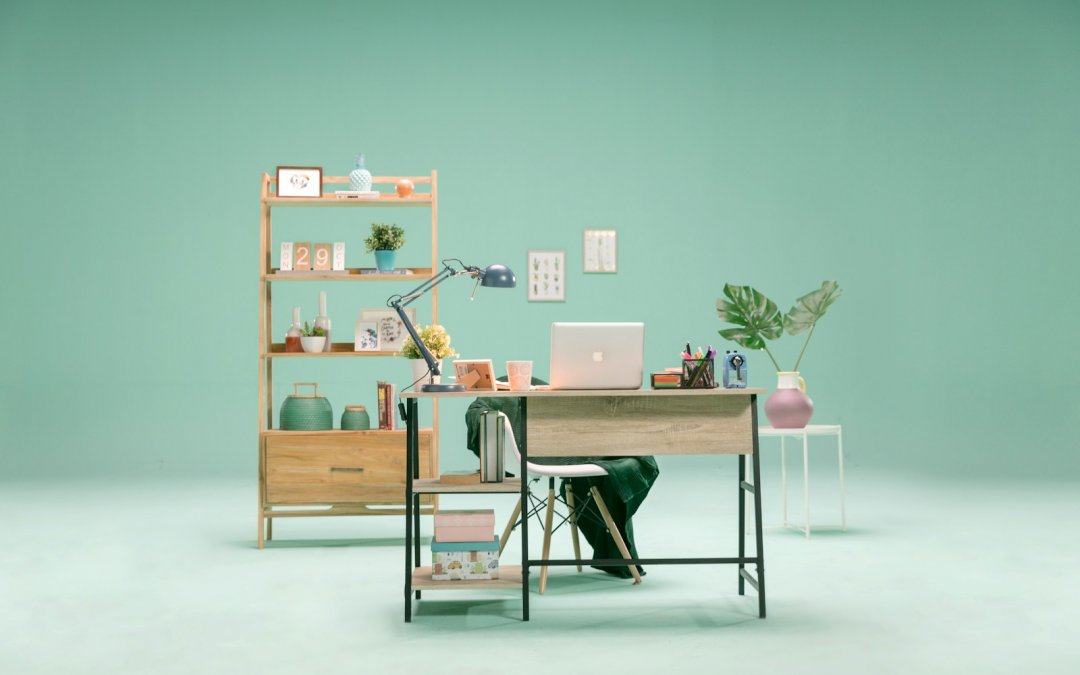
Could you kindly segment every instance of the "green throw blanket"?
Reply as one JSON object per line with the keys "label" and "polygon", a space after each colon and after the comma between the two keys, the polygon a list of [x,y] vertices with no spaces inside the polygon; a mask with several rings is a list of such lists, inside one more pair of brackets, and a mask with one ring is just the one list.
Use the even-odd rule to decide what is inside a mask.
{"label": "green throw blanket", "polygon": [[[623,557],[603,523],[603,519],[589,494],[591,486],[597,487],[633,558],[638,558],[631,519],[645,499],[659,472],[656,460],[652,456],[629,457],[592,457],[584,455],[572,457],[553,457],[529,458],[536,464],[565,464],[594,463],[601,466],[608,472],[607,476],[568,479],[577,505],[589,504],[578,517],[578,527],[592,547],[594,559],[617,559]],[[488,410],[505,413],[510,421],[516,438],[521,438],[519,399],[511,398],[477,398],[468,408],[466,415],[468,449],[479,455],[480,420],[481,413]],[[632,576],[626,566],[593,566],[596,568],[619,577],[627,578]],[[564,479],[560,491],[564,499],[567,483]],[[639,566],[639,573],[644,574],[644,570]]]}

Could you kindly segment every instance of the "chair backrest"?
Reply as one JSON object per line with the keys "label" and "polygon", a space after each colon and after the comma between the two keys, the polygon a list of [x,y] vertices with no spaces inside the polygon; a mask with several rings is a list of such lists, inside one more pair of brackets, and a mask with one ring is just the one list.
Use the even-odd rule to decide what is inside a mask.
{"label": "chair backrest", "polygon": [[[554,476],[562,478],[602,476],[607,475],[607,471],[597,464],[589,463],[548,465],[536,463],[529,461],[526,468],[527,473],[544,476]],[[521,454],[509,419],[502,411],[496,413],[502,420],[504,432],[504,469],[516,475],[520,473]]]}
{"label": "chair backrest", "polygon": [[499,412],[498,415],[503,425],[504,433],[504,466],[506,470],[517,475],[520,471],[521,454],[518,446],[516,440],[510,419],[505,413]]}

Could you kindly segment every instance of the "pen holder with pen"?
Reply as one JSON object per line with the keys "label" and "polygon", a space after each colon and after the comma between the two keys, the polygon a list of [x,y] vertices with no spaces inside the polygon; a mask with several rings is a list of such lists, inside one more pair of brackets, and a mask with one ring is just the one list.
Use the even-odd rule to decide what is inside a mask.
{"label": "pen holder with pen", "polygon": [[715,359],[706,357],[698,359],[683,359],[682,365],[681,388],[713,388],[717,387],[715,376]]}

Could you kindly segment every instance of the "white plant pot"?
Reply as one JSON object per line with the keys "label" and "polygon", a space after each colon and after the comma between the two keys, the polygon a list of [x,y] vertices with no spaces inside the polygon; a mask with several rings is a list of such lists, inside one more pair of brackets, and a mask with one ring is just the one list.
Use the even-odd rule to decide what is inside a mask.
{"label": "white plant pot", "polygon": [[[435,376],[433,377],[427,376],[428,370],[428,366],[425,360],[421,359],[410,359],[412,371],[412,381],[420,380],[413,386],[414,390],[419,391],[419,387],[424,384],[431,383],[439,383],[442,376]],[[440,372],[442,369],[442,360],[438,361]]]}
{"label": "white plant pot", "polygon": [[313,353],[322,352],[326,344],[326,336],[301,336],[301,345],[305,353]]}

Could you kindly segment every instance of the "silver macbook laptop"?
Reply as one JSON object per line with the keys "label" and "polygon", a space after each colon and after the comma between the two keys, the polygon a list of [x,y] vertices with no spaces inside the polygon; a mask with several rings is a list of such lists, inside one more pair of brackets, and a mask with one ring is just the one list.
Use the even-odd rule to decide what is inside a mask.
{"label": "silver macbook laptop", "polygon": [[551,366],[550,385],[552,389],[638,389],[642,386],[644,323],[557,323],[552,323],[551,340]]}

